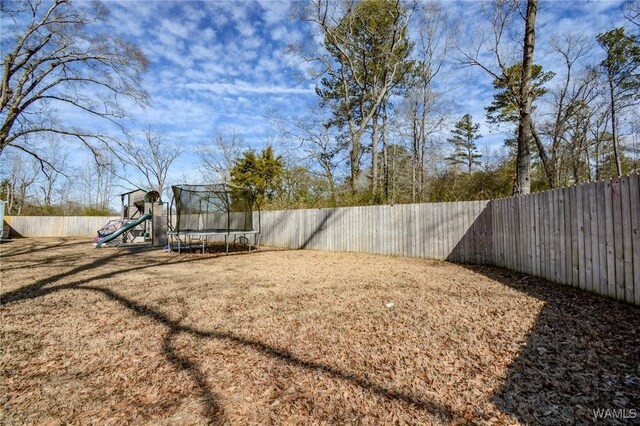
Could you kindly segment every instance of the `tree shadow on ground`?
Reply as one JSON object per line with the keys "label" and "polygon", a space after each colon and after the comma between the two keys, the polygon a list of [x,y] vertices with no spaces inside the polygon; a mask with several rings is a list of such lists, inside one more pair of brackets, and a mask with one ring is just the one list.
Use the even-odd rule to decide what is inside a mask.
{"label": "tree shadow on ground", "polygon": [[[464,266],[468,269],[544,302],[536,322],[527,337],[526,345],[508,370],[505,382],[493,396],[492,401],[499,409],[526,424],[577,424],[592,423],[597,420],[593,410],[606,409],[616,410],[617,415],[630,415],[630,409],[640,410],[640,308],[526,275],[492,267],[476,266]],[[610,424],[627,424],[631,419],[600,419]]]}
{"label": "tree shadow on ground", "polygon": [[[18,302],[36,299],[49,294],[68,290],[96,292],[115,302],[140,317],[150,319],[164,328],[166,333],[162,341],[163,354],[171,364],[187,373],[191,378],[199,391],[202,402],[202,414],[210,424],[225,424],[224,410],[200,366],[195,362],[179,354],[174,347],[174,339],[182,333],[204,340],[217,340],[236,345],[282,361],[295,367],[324,374],[334,379],[345,381],[355,385],[366,391],[388,400],[401,402],[415,407],[438,417],[447,422],[460,421],[461,415],[449,407],[436,401],[424,399],[411,393],[395,389],[348,371],[344,371],[333,366],[306,359],[301,355],[269,345],[259,340],[240,336],[228,331],[205,330],[185,325],[159,310],[127,297],[109,288],[96,285],[96,281],[117,277],[130,272],[170,264],[180,264],[210,260],[212,256],[172,257],[162,261],[151,261],[142,257],[130,267],[96,274],[76,280],[78,274],[105,266],[117,258],[132,254],[127,252],[119,251],[63,272],[11,291],[0,294],[0,303],[2,307]],[[59,283],[64,280],[69,282]]]}
{"label": "tree shadow on ground", "polygon": [[[27,254],[31,254],[46,250],[50,250],[56,247],[80,245],[89,245],[90,241],[76,241],[70,242],[71,240],[67,238],[57,238],[56,241],[45,245],[41,245],[42,243],[38,243],[40,247],[36,248],[35,243],[21,246],[19,249],[11,246],[4,249],[0,257],[4,259]],[[3,241],[1,244],[10,243],[14,240],[9,240],[7,241]]]}

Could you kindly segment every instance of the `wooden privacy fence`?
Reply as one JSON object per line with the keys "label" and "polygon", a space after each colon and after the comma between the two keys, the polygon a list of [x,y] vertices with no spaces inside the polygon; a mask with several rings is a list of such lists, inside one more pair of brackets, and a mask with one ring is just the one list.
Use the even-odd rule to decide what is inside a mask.
{"label": "wooden privacy fence", "polygon": [[[462,263],[495,265],[640,305],[640,187],[638,175],[623,177],[500,200],[295,210],[262,212],[262,244],[285,248],[364,252],[390,255],[432,258]],[[25,236],[92,236],[110,217],[7,217],[13,232]]]}
{"label": "wooden privacy fence", "polygon": [[306,248],[335,251],[351,251],[442,259],[463,263],[496,265],[628,302],[640,306],[640,188],[638,174],[501,200],[465,202],[263,212],[262,218],[262,242],[268,245],[290,248]]}
{"label": "wooden privacy fence", "polygon": [[495,265],[518,271],[639,305],[640,301],[640,188],[638,174],[517,197],[492,201],[493,261]]}
{"label": "wooden privacy fence", "polygon": [[5,216],[5,220],[10,228],[10,236],[15,237],[59,237],[63,236],[76,237],[93,237],[97,235],[96,233],[109,219],[119,219],[119,217],[86,216]]}
{"label": "wooden privacy fence", "polygon": [[492,264],[491,209],[487,208],[489,201],[371,206],[262,212],[262,244],[288,248],[362,252],[393,255],[432,258],[467,263]]}

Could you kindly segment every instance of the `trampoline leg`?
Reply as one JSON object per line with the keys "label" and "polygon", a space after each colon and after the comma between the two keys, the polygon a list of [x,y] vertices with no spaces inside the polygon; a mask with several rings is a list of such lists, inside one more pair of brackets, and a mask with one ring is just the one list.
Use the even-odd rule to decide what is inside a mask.
{"label": "trampoline leg", "polygon": [[229,250],[229,246],[228,235],[229,234],[225,235],[225,240],[226,250],[226,254],[228,254]]}

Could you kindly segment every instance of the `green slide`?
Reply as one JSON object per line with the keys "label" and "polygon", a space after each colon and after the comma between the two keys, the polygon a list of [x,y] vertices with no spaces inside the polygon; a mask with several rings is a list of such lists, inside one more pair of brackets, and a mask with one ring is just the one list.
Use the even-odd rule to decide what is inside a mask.
{"label": "green slide", "polygon": [[129,230],[140,224],[146,220],[150,220],[153,216],[150,214],[145,214],[135,221],[124,226],[115,232],[109,235],[100,241],[96,244],[96,248],[100,248],[102,244],[111,241]]}

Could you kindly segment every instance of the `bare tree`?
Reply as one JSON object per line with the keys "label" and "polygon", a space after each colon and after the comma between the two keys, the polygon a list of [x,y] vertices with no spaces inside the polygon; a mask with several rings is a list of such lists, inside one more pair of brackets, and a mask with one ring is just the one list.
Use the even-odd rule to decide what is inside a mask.
{"label": "bare tree", "polygon": [[635,25],[636,29],[640,29],[640,0],[630,0],[625,4],[624,13],[625,18],[632,24]]}
{"label": "bare tree", "polygon": [[[95,117],[121,128],[120,119],[126,115],[120,101],[126,99],[143,104],[147,102],[147,95],[140,86],[141,73],[147,68],[148,60],[141,51],[131,44],[108,33],[94,33],[94,25],[106,17],[108,11],[97,2],[74,2],[70,0],[44,0],[4,1],[0,2],[3,29],[2,50],[4,54],[2,68],[2,91],[0,97],[0,155],[8,145],[46,162],[30,145],[30,137],[39,134],[55,134],[67,139],[77,139],[93,150],[95,142],[110,143],[113,137],[95,130]],[[58,107],[70,108],[90,118],[91,127],[76,127],[59,120],[55,113]]]}
{"label": "bare tree", "polygon": [[[142,176],[145,186],[150,189],[155,190],[162,194],[165,189],[165,185],[170,168],[173,163],[184,151],[182,144],[169,142],[163,134],[147,129],[139,140],[130,140],[126,143],[120,144],[119,154],[119,158],[126,163],[128,169],[133,169],[138,175]],[[140,186],[135,179],[126,174],[117,176],[135,186]]]}
{"label": "bare tree", "polygon": [[[411,123],[410,137],[412,142],[412,202],[421,201],[425,186],[425,161],[427,153],[427,143],[430,133],[434,133],[443,123],[443,117],[436,114],[437,102],[442,96],[443,92],[434,90],[434,83],[439,76],[450,50],[455,44],[454,36],[455,28],[449,17],[439,4],[434,2],[422,4],[417,10],[418,38],[416,45],[416,64],[412,78],[408,86],[409,92],[405,98]],[[388,179],[385,179],[385,195],[388,191]],[[383,146],[384,157],[386,158],[386,150]]]}
{"label": "bare tree", "polygon": [[346,161],[344,154],[347,145],[339,140],[336,126],[332,125],[325,113],[320,108],[310,108],[306,114],[291,120],[284,120],[272,115],[271,119],[282,134],[284,138],[292,138],[299,143],[306,155],[301,161],[310,160],[321,169],[319,173],[313,169],[309,170],[312,175],[321,176],[328,184],[331,204],[336,205],[336,176],[338,167]]}
{"label": "bare tree", "polygon": [[113,196],[112,192],[114,184],[114,180],[117,176],[117,158],[111,150],[101,149],[93,154],[97,160],[92,166],[91,170],[93,175],[89,180],[94,186],[90,187],[90,191],[89,196],[89,203],[100,209],[105,210],[109,209],[109,203]]}
{"label": "bare tree", "polygon": [[197,147],[196,153],[200,159],[200,170],[206,181],[210,182],[216,180],[213,176],[217,175],[219,179],[226,176],[242,153],[243,143],[241,138],[236,131],[232,129],[229,133],[218,132],[213,138],[211,145]]}
{"label": "bare tree", "polygon": [[8,214],[20,215],[30,200],[34,200],[34,187],[41,170],[37,161],[33,158],[29,158],[23,153],[14,152],[9,156],[4,157],[2,167],[4,177],[2,189],[7,203],[6,209]]}
{"label": "bare tree", "polygon": [[455,58],[461,66],[466,67],[471,66],[480,68],[495,80],[499,80],[503,75],[507,75],[509,67],[517,61],[516,46],[510,34],[514,24],[518,9],[518,3],[512,0],[494,0],[490,3],[483,4],[484,19],[476,30],[471,36],[471,39],[461,39],[456,42],[457,57]]}
{"label": "bare tree", "polygon": [[[552,188],[568,182],[566,178],[563,182],[560,174],[568,167],[572,169],[573,183],[578,183],[580,164],[584,162],[584,150],[588,148],[587,138],[588,134],[588,128],[594,114],[598,108],[597,98],[602,95],[597,76],[593,70],[579,68],[580,61],[588,56],[591,51],[592,42],[585,37],[574,34],[568,34],[552,39],[551,45],[552,51],[560,56],[565,66],[564,71],[561,75],[562,79],[558,86],[551,90],[550,109],[548,119],[544,121],[540,127],[540,136],[534,131],[533,136],[544,163],[549,183]],[[541,139],[545,139],[549,142],[545,146]]]}
{"label": "bare tree", "polygon": [[[82,205],[95,208],[102,210],[108,210],[110,202],[113,198],[114,182],[118,175],[118,167],[122,162],[117,160],[117,158],[110,149],[98,149],[95,153],[90,156],[83,158],[85,165],[71,170],[69,174],[72,181],[73,194],[66,194],[59,198],[63,199],[76,200]],[[98,161],[91,161],[91,156],[96,160]]]}
{"label": "bare tree", "polygon": [[44,205],[48,207],[52,206],[52,199],[55,192],[56,186],[61,177],[65,177],[65,172],[68,160],[68,152],[58,146],[58,141],[54,138],[48,138],[45,149],[42,154],[45,161],[41,168],[42,174],[42,178],[38,184],[40,190],[42,194],[42,200]]}

